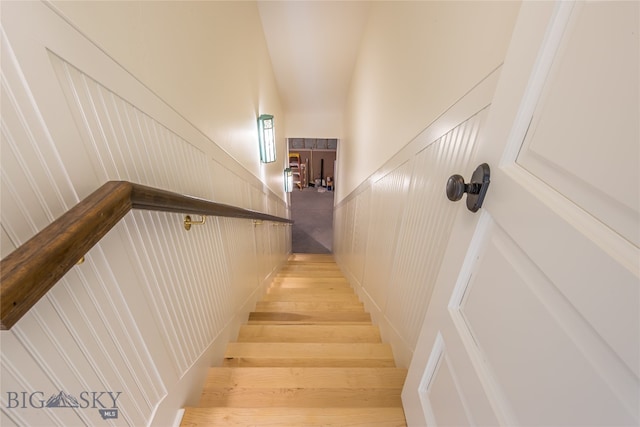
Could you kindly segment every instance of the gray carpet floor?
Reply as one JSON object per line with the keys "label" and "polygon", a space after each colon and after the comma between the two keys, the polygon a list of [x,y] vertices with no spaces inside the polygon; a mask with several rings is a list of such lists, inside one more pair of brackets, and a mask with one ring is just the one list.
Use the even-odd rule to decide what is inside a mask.
{"label": "gray carpet floor", "polygon": [[318,188],[309,187],[302,190],[294,189],[291,195],[291,212],[294,223],[292,230],[292,252],[297,253],[331,253],[333,240],[333,211],[334,195],[333,191],[318,192]]}

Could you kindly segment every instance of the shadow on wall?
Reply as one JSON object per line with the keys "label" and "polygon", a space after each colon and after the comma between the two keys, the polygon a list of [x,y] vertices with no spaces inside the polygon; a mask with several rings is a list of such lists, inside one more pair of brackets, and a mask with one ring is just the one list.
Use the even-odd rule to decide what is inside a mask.
{"label": "shadow on wall", "polygon": [[292,252],[297,253],[331,253],[333,237],[333,214],[334,192],[325,190],[324,188],[307,187],[301,190],[295,188],[291,194],[291,210],[294,223],[292,231]]}

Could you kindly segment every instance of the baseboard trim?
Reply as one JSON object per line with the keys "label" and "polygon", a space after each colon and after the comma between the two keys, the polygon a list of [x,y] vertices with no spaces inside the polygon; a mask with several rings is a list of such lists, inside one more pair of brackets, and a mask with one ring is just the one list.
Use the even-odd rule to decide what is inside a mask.
{"label": "baseboard trim", "polygon": [[210,367],[221,366],[226,348],[228,343],[236,339],[241,326],[248,320],[249,313],[254,310],[257,301],[262,298],[268,286],[282,266],[281,263],[259,284],[255,288],[249,297],[241,304],[233,318],[227,323],[218,335],[179,380],[168,389],[172,390],[160,401],[156,407],[149,426],[164,427],[168,425],[179,426],[186,406],[196,406],[200,399],[207,372]]}
{"label": "baseboard trim", "polygon": [[371,316],[373,324],[378,326],[383,341],[391,345],[396,365],[401,368],[408,368],[413,356],[413,348],[407,344],[387,317],[382,309],[372,298],[358,278],[348,270],[345,266],[340,264],[339,256],[335,256],[337,262],[345,276],[354,289],[360,300],[364,305],[365,309]]}

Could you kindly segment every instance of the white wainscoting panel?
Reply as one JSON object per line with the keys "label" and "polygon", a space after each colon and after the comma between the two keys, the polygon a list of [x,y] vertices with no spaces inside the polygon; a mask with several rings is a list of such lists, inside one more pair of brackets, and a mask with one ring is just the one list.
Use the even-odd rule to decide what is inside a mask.
{"label": "white wainscoting panel", "polygon": [[468,178],[473,167],[469,163],[478,132],[486,116],[485,110],[466,121],[417,154],[413,171],[411,187],[408,193],[407,205],[400,226],[396,252],[393,257],[395,261],[391,275],[395,289],[390,293],[386,311],[388,317],[398,330],[405,331],[402,336],[409,348],[414,348],[417,342],[422,322],[428,307],[433,288],[453,224],[457,206],[446,198],[443,185],[450,175],[459,171]]}
{"label": "white wainscoting panel", "polygon": [[[190,192],[195,196],[211,199],[215,198],[210,183],[209,168],[210,162],[204,152],[186,141],[142,111],[80,71],[64,60],[52,54],[51,61],[56,71],[78,129],[82,136],[82,140],[87,142],[84,147],[99,181],[104,182],[108,180],[127,180],[155,187],[170,189],[183,193]],[[241,186],[236,179],[229,179],[234,185]]]}
{"label": "white wainscoting panel", "polygon": [[371,194],[369,228],[367,232],[367,243],[363,287],[380,311],[384,312],[388,301],[391,282],[390,274],[394,263],[394,255],[401,221],[406,201],[410,178],[411,161],[407,161],[389,173],[377,180],[373,185]]}
{"label": "white wainscoting panel", "polygon": [[334,246],[333,251],[337,260],[339,259],[344,271],[349,277],[351,283],[361,287],[363,282],[364,268],[368,229],[369,219],[369,205],[371,197],[371,187],[364,190],[358,197],[354,197],[346,200],[334,209],[334,239],[337,243]]}
{"label": "white wainscoting panel", "polygon": [[2,45],[2,67],[0,75],[2,94],[0,98],[2,112],[0,129],[2,158],[0,199],[2,206],[11,206],[13,209],[1,209],[2,226],[9,238],[17,247],[38,231],[47,225],[78,201],[64,168],[55,150],[55,146],[26,83],[14,53],[3,30],[1,39]]}
{"label": "white wainscoting panel", "polygon": [[375,322],[379,323],[383,337],[392,344],[396,361],[401,366],[408,366],[415,348],[453,224],[455,205],[446,198],[445,185],[449,176],[458,173],[469,179],[476,166],[470,164],[476,141],[488,110],[484,107],[464,117],[443,134],[437,134],[429,127],[335,208],[335,225],[336,257],[341,267],[354,284]]}

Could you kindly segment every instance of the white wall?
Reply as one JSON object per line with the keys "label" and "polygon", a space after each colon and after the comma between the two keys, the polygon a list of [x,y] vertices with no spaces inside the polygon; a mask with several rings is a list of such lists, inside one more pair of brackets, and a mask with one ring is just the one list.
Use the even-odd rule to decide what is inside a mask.
{"label": "white wall", "polygon": [[343,121],[344,117],[342,113],[338,111],[328,112],[300,113],[296,111],[291,111],[286,114],[287,119],[286,126],[286,134],[288,138],[296,138],[300,137],[313,138],[339,138],[343,133]]}
{"label": "white wall", "polygon": [[[272,79],[248,66],[268,67],[264,60],[250,65],[247,58],[210,58],[204,70],[198,68],[199,60],[181,31],[204,36],[207,13],[219,20],[257,16],[248,5],[216,7],[199,3],[158,4],[162,26],[133,35],[135,13],[153,5],[87,3],[76,7],[97,7],[90,20],[79,22],[111,33],[116,46],[102,46],[117,55],[120,66],[43,2],[6,2],[2,4],[1,72],[2,108],[1,206],[2,256],[8,254],[107,180],[126,180],[282,216],[289,216],[289,208],[281,194],[281,167],[258,167],[255,116],[262,109],[279,110]],[[290,253],[290,229],[265,223],[255,227],[250,220],[211,218],[187,232],[182,228],[183,215],[133,210],[86,255],[86,261],[70,270],[11,330],[0,332],[0,424],[4,426],[148,425],[171,426],[180,407],[197,404],[207,368],[220,363],[227,343],[233,338],[276,270]],[[104,421],[96,408],[32,408],[61,390],[81,400],[81,392],[120,392],[117,420]],[[239,37],[238,45],[263,51],[259,31],[239,36],[231,24],[220,23],[229,32],[225,47]],[[221,82],[212,83],[215,94],[206,86],[208,74],[230,77],[233,86],[223,90]],[[239,164],[211,136],[224,140],[228,151],[245,161]],[[17,403],[11,396],[30,396],[36,391],[35,400]],[[186,27],[187,10],[195,21],[191,32]],[[258,177],[262,174],[276,190],[272,191]],[[118,19],[129,23],[120,33]],[[169,88],[177,81],[184,91]],[[145,40],[157,35],[158,45]],[[215,118],[218,110],[225,120]]]}
{"label": "white wall", "polygon": [[519,7],[519,2],[449,1],[390,2],[372,3],[349,93],[344,137],[341,143],[337,174],[340,180],[336,196],[337,202],[343,199],[434,120],[503,61]]}
{"label": "white wall", "polygon": [[338,262],[381,329],[384,339],[391,342],[397,364],[407,367],[413,355],[457,209],[463,209],[462,205],[448,201],[444,191],[448,176],[458,173],[468,178],[475,167],[474,148],[481,132],[499,73],[499,67],[504,58],[519,7],[516,2],[374,2],[353,78],[345,127],[346,137],[339,145],[337,183],[337,203],[334,215],[334,252]]}
{"label": "white wall", "polygon": [[[266,182],[270,189],[284,199],[282,171],[286,163],[285,118],[281,105],[256,3],[251,1],[243,2],[219,1],[109,1],[99,2],[77,1],[53,1],[54,5],[83,33],[191,123],[253,174]],[[263,113],[273,114],[275,118],[278,157],[275,163],[264,165],[259,162],[256,118]]]}
{"label": "white wall", "polygon": [[342,138],[345,100],[362,30],[367,17],[369,1],[259,1],[258,6],[278,83],[281,99],[286,110],[286,136],[290,138],[300,137],[319,138]]}

